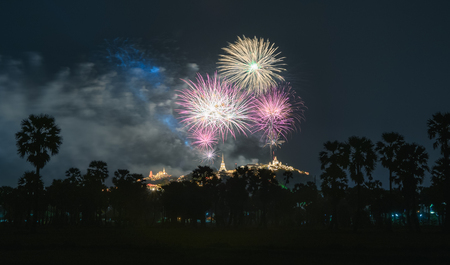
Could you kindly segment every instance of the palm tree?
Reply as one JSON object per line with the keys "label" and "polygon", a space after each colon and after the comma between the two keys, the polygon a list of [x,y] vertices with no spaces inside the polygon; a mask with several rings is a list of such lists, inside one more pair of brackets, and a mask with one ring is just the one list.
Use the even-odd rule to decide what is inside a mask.
{"label": "palm tree", "polygon": [[347,187],[347,176],[344,169],[348,166],[348,146],[337,141],[331,142],[329,141],[324,144],[325,151],[320,152],[319,157],[321,164],[321,169],[324,170],[320,177],[322,181],[321,188],[324,195],[332,199],[332,219],[330,225],[331,229],[337,228],[337,208],[340,201],[345,195],[345,190]]}
{"label": "palm tree", "polygon": [[424,147],[413,143],[414,144],[405,144],[399,149],[398,158],[399,163],[396,172],[396,183],[400,185],[405,201],[405,210],[406,208],[408,226],[412,228],[413,224],[419,231],[419,221],[416,213],[417,199],[417,186],[423,182],[425,171],[430,171],[427,165],[428,157]]}
{"label": "palm tree", "polygon": [[30,115],[28,119],[23,120],[21,123],[21,130],[15,136],[17,141],[18,153],[21,158],[27,155],[27,161],[34,165],[36,168],[36,175],[40,177],[39,172],[50,159],[50,155],[55,155],[59,152],[59,148],[62,143],[62,137],[59,135],[61,130],[55,123],[54,117],[44,114],[39,115]]}
{"label": "palm tree", "polygon": [[[27,161],[31,163],[36,169],[35,174],[38,179],[40,179],[40,169],[42,169],[50,159],[50,155],[55,155],[59,152],[59,148],[62,143],[62,138],[60,134],[61,129],[56,125],[53,117],[45,114],[39,115],[31,115],[26,119],[21,121],[21,130],[15,134],[16,141],[16,145],[18,149],[18,153],[21,158],[27,156]],[[35,190],[34,194],[35,196],[34,205],[33,224],[32,229],[35,230],[38,206],[39,190]]]}
{"label": "palm tree", "polygon": [[383,167],[387,168],[389,171],[389,207],[388,230],[391,231],[392,229],[392,221],[391,217],[392,213],[392,185],[393,177],[392,175],[395,171],[398,164],[397,157],[398,152],[400,148],[405,142],[403,136],[395,132],[388,133],[382,133],[382,141],[377,142],[376,146],[376,150],[381,156],[380,160]]}
{"label": "palm tree", "polygon": [[353,136],[348,139],[349,157],[349,168],[350,176],[357,186],[357,205],[356,218],[354,224],[354,230],[357,231],[360,223],[361,199],[360,200],[361,186],[364,182],[364,177],[363,170],[365,171],[366,175],[370,177],[372,172],[375,167],[375,163],[377,160],[377,156],[374,150],[374,146],[371,140],[364,137],[359,137]]}
{"label": "palm tree", "polygon": [[[438,112],[431,117],[433,118],[428,120],[428,135],[430,139],[435,139],[433,146],[434,149],[440,147],[441,154],[443,155],[442,159],[443,166],[442,170],[443,180],[443,190],[445,198],[444,199],[447,204],[445,205],[450,205],[450,142],[450,113],[444,113]],[[444,222],[444,229],[448,230],[450,227],[450,217],[449,219],[446,214]],[[447,207],[446,212],[449,212]]]}

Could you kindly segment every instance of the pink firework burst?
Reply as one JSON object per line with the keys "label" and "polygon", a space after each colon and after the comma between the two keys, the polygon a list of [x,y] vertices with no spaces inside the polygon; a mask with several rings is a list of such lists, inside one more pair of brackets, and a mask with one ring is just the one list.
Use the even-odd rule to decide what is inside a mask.
{"label": "pink firework burst", "polygon": [[304,118],[303,116],[304,108],[304,103],[300,97],[296,96],[294,91],[287,85],[279,87],[273,87],[265,94],[258,96],[255,100],[255,107],[252,114],[252,118],[255,124],[253,132],[263,132],[263,136],[266,137],[268,142],[271,142],[280,137],[280,136],[287,140],[287,134],[295,130]]}
{"label": "pink firework burst", "polygon": [[246,135],[246,131],[251,131],[248,129],[250,117],[250,114],[253,108],[253,95],[245,91],[241,91],[236,85],[219,79],[216,72],[213,77],[206,75],[206,80],[198,73],[196,82],[183,80],[189,87],[179,91],[177,104],[181,105],[181,109],[177,110],[180,115],[180,121],[192,132],[204,129],[211,131],[216,131],[224,140],[229,132],[235,138],[235,131],[240,132]]}
{"label": "pink firework burst", "polygon": [[211,149],[216,145],[218,141],[217,137],[217,133],[214,129],[210,128],[198,128],[200,129],[194,131],[188,138],[194,139],[193,140],[192,144],[197,146],[200,150],[207,149],[207,148]]}

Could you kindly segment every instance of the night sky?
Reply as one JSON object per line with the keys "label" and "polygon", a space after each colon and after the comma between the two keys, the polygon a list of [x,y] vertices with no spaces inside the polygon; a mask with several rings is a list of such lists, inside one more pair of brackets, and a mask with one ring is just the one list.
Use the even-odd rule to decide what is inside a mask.
{"label": "night sky", "polygon": [[[59,154],[53,157],[41,172],[46,186],[55,178],[64,178],[64,172],[71,167],[77,167],[84,173],[91,160],[102,160],[108,163],[110,173],[123,168],[145,175],[151,170],[155,173],[164,167],[170,175],[188,174],[200,163],[187,142],[186,133],[176,119],[175,92],[185,86],[180,79],[193,79],[196,73],[213,74],[222,48],[242,35],[268,39],[279,47],[287,65],[284,75],[308,108],[300,131],[293,133],[277,153],[279,160],[311,174],[300,181],[308,181],[321,174],[318,155],[326,141],[345,141],[351,136],[366,136],[376,143],[384,132],[396,131],[405,136],[406,142],[415,142],[425,147],[430,155],[429,166],[440,156],[427,136],[427,121],[436,111],[449,112],[450,38],[450,1],[294,1],[206,1],[72,1],[1,1],[0,9],[0,185],[17,186],[17,181],[26,170],[34,170],[31,165],[17,155],[14,134],[20,130],[20,122],[31,114],[45,113],[54,116],[62,131],[63,142]],[[269,162],[269,152],[257,136],[247,137],[240,136],[220,144],[228,168],[252,162]],[[387,170],[378,165],[373,175],[387,187]],[[423,185],[430,185],[429,172]],[[221,165],[218,157],[214,167]]]}

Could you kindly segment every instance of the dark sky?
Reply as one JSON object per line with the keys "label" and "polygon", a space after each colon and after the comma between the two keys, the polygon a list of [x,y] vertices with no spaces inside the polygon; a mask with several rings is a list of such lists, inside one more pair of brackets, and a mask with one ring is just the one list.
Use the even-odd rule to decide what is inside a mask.
{"label": "dark sky", "polygon": [[[71,167],[79,167],[84,173],[91,160],[102,160],[108,163],[110,172],[123,167],[146,176],[151,169],[154,173],[165,167],[169,174],[179,175],[192,171],[199,163],[189,146],[184,145],[186,135],[173,118],[175,90],[183,87],[180,78],[192,79],[196,72],[213,74],[221,49],[241,36],[268,38],[278,46],[287,63],[285,76],[308,107],[300,131],[293,134],[277,153],[279,160],[311,173],[312,177],[303,177],[303,182],[321,174],[318,154],[326,141],[344,141],[351,136],[366,136],[376,143],[384,132],[396,131],[404,135],[407,141],[425,146],[430,155],[429,166],[433,165],[439,154],[427,137],[427,121],[435,112],[449,112],[450,36],[450,1],[294,1],[204,1],[72,1],[1,1],[0,9],[0,185],[16,186],[18,178],[32,167],[16,154],[14,134],[20,129],[20,121],[30,114],[46,113],[54,116],[64,138],[60,153],[53,157],[42,171],[46,185],[50,185],[53,178],[64,178],[64,172]],[[237,137],[220,145],[228,167],[251,162],[268,162],[269,151],[263,148],[257,137]],[[116,44],[134,58],[145,59],[145,67],[136,68],[134,64],[122,65],[107,56]],[[387,171],[379,165],[373,176],[386,186]],[[149,75],[147,71],[151,65],[161,70],[158,76]],[[424,185],[429,185],[431,179],[427,174]],[[137,56],[131,48],[139,50]],[[221,165],[219,158],[214,166]]]}

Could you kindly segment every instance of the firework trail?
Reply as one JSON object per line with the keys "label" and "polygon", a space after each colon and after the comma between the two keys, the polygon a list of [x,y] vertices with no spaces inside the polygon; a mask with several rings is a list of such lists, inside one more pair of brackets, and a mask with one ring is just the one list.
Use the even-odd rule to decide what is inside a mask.
{"label": "firework trail", "polygon": [[255,107],[252,113],[252,118],[255,125],[253,131],[254,132],[263,132],[263,137],[265,137],[270,146],[271,146],[282,138],[287,139],[287,134],[295,130],[300,122],[304,119],[303,115],[304,109],[304,103],[300,97],[295,96],[295,92],[287,85],[278,88],[274,86],[265,94],[258,96],[255,100]]}
{"label": "firework trail", "polygon": [[265,93],[271,87],[277,85],[277,80],[284,81],[284,79],[279,73],[286,69],[281,68],[284,57],[277,58],[280,52],[276,53],[278,48],[261,38],[259,39],[255,37],[252,39],[243,36],[243,38],[238,37],[238,40],[233,44],[229,43],[229,46],[222,49],[228,54],[220,56],[218,63],[219,73],[227,78],[229,82],[233,82],[241,87],[253,91],[257,94]]}
{"label": "firework trail", "polygon": [[183,108],[178,110],[180,117],[180,121],[187,127],[188,131],[193,132],[200,130],[216,131],[224,140],[229,132],[235,138],[235,131],[240,132],[247,136],[246,132],[251,132],[248,128],[250,119],[250,114],[253,108],[253,95],[245,91],[241,91],[237,86],[231,83],[221,80],[217,76],[216,72],[212,78],[207,74],[205,80],[199,73],[195,82],[182,80],[188,85],[188,88],[179,91],[177,103]]}

